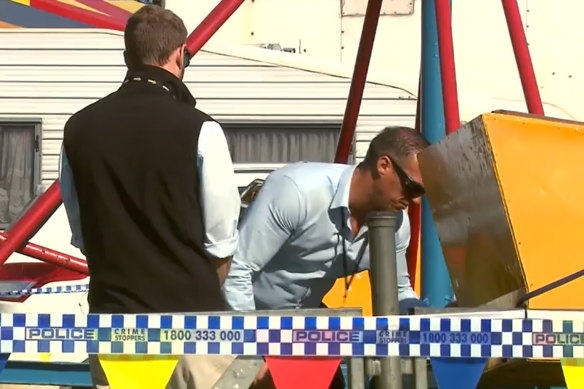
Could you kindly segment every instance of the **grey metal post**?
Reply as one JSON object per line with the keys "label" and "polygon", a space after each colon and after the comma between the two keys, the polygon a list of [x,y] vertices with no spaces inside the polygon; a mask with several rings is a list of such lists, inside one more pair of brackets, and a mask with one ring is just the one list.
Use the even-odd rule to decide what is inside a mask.
{"label": "grey metal post", "polygon": [[[396,214],[392,212],[376,212],[368,215],[368,224],[370,244],[370,275],[372,292],[373,314],[377,316],[399,315],[399,307],[397,289],[396,250],[395,244]],[[381,371],[379,376],[375,378],[377,382],[376,388],[383,389],[402,389],[402,381],[401,366],[399,357],[380,358]]]}
{"label": "grey metal post", "polygon": [[364,358],[360,357],[351,357],[348,361],[348,379],[349,377],[348,389],[365,389],[365,362]]}

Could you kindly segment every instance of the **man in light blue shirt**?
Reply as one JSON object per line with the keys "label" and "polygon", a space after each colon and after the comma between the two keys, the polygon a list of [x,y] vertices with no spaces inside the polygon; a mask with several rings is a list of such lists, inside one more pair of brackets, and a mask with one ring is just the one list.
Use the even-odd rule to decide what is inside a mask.
{"label": "man in light blue shirt", "polygon": [[373,211],[400,211],[396,240],[398,296],[402,313],[411,307],[422,304],[410,284],[406,261],[406,252],[410,238],[410,227],[406,209],[410,202],[418,202],[424,191],[416,154],[429,145],[414,129],[402,127],[388,127],[374,138],[363,162],[359,166],[319,163],[293,163],[270,174],[258,195],[246,211],[239,228],[240,244],[224,286],[227,301],[234,310],[301,308],[317,308],[338,277],[345,277],[369,268],[368,236],[366,222],[367,214]]}

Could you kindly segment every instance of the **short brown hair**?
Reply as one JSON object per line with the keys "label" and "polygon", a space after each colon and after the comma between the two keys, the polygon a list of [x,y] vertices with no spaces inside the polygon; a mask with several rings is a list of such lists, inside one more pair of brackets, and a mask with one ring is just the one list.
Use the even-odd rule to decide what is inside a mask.
{"label": "short brown hair", "polygon": [[142,64],[162,66],[167,62],[172,51],[186,43],[187,37],[187,31],[182,19],[171,11],[154,5],[145,5],[132,15],[128,20],[125,28],[124,35],[126,55],[132,65],[137,65]]}
{"label": "short brown hair", "polygon": [[375,167],[379,158],[384,155],[388,155],[398,160],[402,160],[410,155],[417,154],[429,145],[429,144],[420,133],[409,127],[397,126],[391,126],[383,129],[371,142],[366,155],[362,163],[366,167],[371,168]]}

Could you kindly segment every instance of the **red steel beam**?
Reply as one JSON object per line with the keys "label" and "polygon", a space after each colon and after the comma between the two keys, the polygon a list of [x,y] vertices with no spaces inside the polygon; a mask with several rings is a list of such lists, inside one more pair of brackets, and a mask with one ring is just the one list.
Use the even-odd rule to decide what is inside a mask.
{"label": "red steel beam", "polygon": [[[421,231],[421,206],[415,203],[411,202],[408,208],[408,216],[410,221],[411,229],[410,243],[407,249],[406,254],[408,272],[412,287],[416,287],[416,279],[418,256]],[[414,129],[418,132],[421,132],[420,124],[421,120],[420,108],[421,104],[421,73],[420,71],[416,110],[415,125]]]}
{"label": "red steel beam", "polygon": [[436,17],[439,49],[444,112],[445,118],[445,126],[446,134],[449,134],[457,130],[460,126],[460,119],[457,92],[456,76],[453,45],[451,17],[450,0],[436,0]]}
{"label": "red steel beam", "polygon": [[187,40],[187,48],[191,57],[195,55],[212,36],[239,7],[243,2],[245,0],[222,0],[209,14],[195,29],[189,36]]}
{"label": "red steel beam", "polygon": [[352,79],[340,134],[335,157],[335,163],[347,163],[360,108],[373,46],[381,8],[382,0],[369,0],[367,7]]}
{"label": "red steel beam", "polygon": [[[24,244],[37,229],[42,226],[60,205],[62,201],[60,195],[59,182],[57,179],[35,202],[31,208],[20,218],[8,232],[0,237],[0,266],[4,264],[10,255],[20,247],[24,246],[19,252],[44,261],[86,274],[88,273],[86,262],[82,260],[60,252],[29,243],[25,247]],[[222,0],[190,35],[187,41],[187,46],[191,56],[195,54],[225,22],[245,0]],[[82,16],[80,10],[65,4],[61,4],[54,0],[34,0],[34,7],[57,13],[63,16],[81,20],[100,27],[124,31],[124,23],[119,20],[112,19],[98,14],[85,12]]]}
{"label": "red steel beam", "polygon": [[533,114],[545,115],[535,75],[519,10],[516,0],[502,0],[503,7],[519,73],[526,102],[529,112]]}
{"label": "red steel beam", "polygon": [[[66,268],[69,270],[75,271],[81,274],[89,275],[89,269],[86,261],[76,257],[66,254],[38,245],[31,243],[29,243],[20,249],[17,249],[16,252],[62,267]],[[8,239],[8,235],[4,233],[0,233],[0,242],[4,242]]]}
{"label": "red steel beam", "polygon": [[117,18],[117,15],[109,15],[91,11],[56,0],[30,0],[30,7],[58,15],[62,17],[92,26],[100,28],[124,31],[125,24],[125,20],[121,20]]}
{"label": "red steel beam", "polygon": [[3,265],[10,255],[25,243],[36,230],[45,223],[45,222],[55,211],[61,205],[61,198],[60,194],[59,181],[55,179],[55,182],[39,197],[25,214],[8,230],[8,234],[5,240],[0,246],[0,266]]}

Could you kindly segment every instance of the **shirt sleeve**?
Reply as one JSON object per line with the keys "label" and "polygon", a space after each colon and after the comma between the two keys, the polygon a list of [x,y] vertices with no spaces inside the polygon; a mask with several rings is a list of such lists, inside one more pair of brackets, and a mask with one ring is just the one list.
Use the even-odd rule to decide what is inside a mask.
{"label": "shirt sleeve", "polygon": [[213,257],[222,259],[232,257],[237,250],[239,237],[237,227],[241,202],[236,182],[234,170],[229,150],[225,136],[219,123],[212,121],[204,122],[200,131],[198,143],[198,170],[200,179],[202,210],[205,229],[205,237],[204,246],[207,253]]}
{"label": "shirt sleeve", "polygon": [[407,263],[407,249],[409,245],[411,232],[409,218],[406,211],[401,211],[401,223],[395,234],[396,250],[397,281],[398,289],[398,300],[400,301],[411,298],[418,298],[413,288],[412,289]]}
{"label": "shirt sleeve", "polygon": [[224,285],[226,299],[231,308],[235,310],[251,310],[255,309],[252,281],[253,275],[265,267],[285,243],[295,232],[306,216],[306,204],[296,184],[288,177],[276,172],[267,179],[257,196],[248,208],[240,226],[240,248],[233,258],[230,271]]}
{"label": "shirt sleeve", "polygon": [[72,235],[71,240],[71,244],[79,249],[85,256],[84,244],[81,231],[80,209],[72,172],[71,167],[67,158],[64,147],[62,146],[59,163],[59,181],[61,196],[64,204]]}

